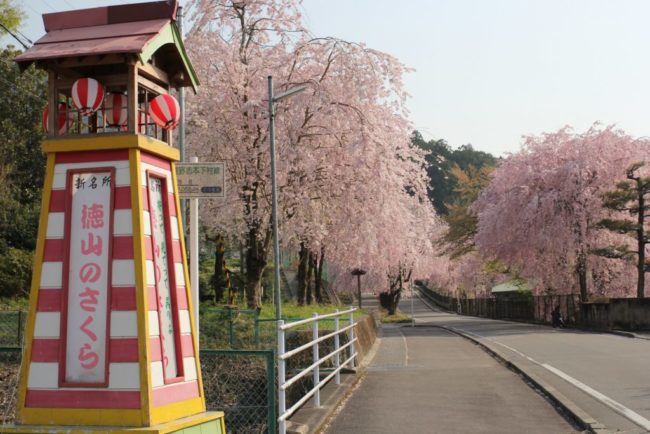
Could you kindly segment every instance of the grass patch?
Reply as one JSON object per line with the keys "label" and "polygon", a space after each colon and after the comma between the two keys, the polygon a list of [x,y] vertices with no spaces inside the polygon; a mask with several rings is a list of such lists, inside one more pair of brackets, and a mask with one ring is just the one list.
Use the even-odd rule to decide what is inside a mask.
{"label": "grass patch", "polygon": [[[336,310],[343,311],[348,310],[349,306],[344,305],[322,304],[314,304],[301,306],[294,302],[283,302],[281,309],[282,317],[290,319],[307,318],[311,317],[315,313],[322,315],[336,312]],[[260,319],[275,319],[275,307],[273,303],[265,303],[260,314]],[[362,310],[357,310],[354,314],[355,319],[361,317],[366,313]]]}
{"label": "grass patch", "polygon": [[[275,348],[276,334],[275,310],[272,301],[264,303],[257,321],[256,320],[256,311],[247,309],[243,302],[229,308],[211,302],[201,303],[201,317],[200,336],[202,348],[212,348],[216,349],[227,348],[247,349],[258,348]],[[325,304],[315,304],[304,306],[285,301],[282,306],[282,318],[287,322],[291,322],[312,317],[315,312],[321,315],[334,313],[337,309],[341,312],[347,310],[349,306],[341,306]],[[319,321],[319,329],[324,330],[334,330],[336,320],[332,318]],[[291,333],[302,333],[311,331],[313,323],[307,323],[291,329]],[[348,323],[349,316],[347,314],[340,318],[340,327],[345,327]],[[357,310],[353,313],[355,321],[364,316],[366,312]]]}
{"label": "grass patch", "polygon": [[29,301],[28,297],[0,297],[0,311],[7,310],[20,310],[27,311],[29,306]]}
{"label": "grass patch", "polygon": [[[337,310],[342,311],[348,310],[351,306],[345,305],[324,304],[298,305],[296,302],[284,300],[281,307],[282,318],[286,320],[293,320],[311,318],[315,312],[321,315],[333,313]],[[264,301],[259,316],[259,320],[271,320],[276,318],[275,311],[275,306],[273,301]],[[224,304],[217,304],[210,302],[201,302],[201,311],[213,308],[221,309],[224,308]],[[241,311],[249,311],[245,303],[238,299],[234,309]],[[363,309],[354,311],[354,318],[360,318],[368,313]]]}
{"label": "grass patch", "polygon": [[393,315],[388,315],[386,311],[381,311],[380,316],[380,322],[389,324],[400,323],[411,323],[412,321],[411,316],[398,311]]}

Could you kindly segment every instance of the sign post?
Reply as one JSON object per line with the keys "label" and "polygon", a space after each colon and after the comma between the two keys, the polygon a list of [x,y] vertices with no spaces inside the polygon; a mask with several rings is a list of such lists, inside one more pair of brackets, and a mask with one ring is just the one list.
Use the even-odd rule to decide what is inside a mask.
{"label": "sign post", "polygon": [[[224,163],[218,162],[199,163],[197,157],[191,157],[191,163],[176,163],[176,172],[179,191],[181,198],[190,198],[190,285],[192,293],[192,299],[195,306],[199,306],[199,237],[198,198],[225,198]],[[199,308],[194,311],[197,336],[199,332]]]}

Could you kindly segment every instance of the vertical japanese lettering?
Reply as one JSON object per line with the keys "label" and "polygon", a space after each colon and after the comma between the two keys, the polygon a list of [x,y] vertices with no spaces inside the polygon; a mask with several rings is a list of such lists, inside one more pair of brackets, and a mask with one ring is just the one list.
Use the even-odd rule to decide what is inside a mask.
{"label": "vertical japanese lettering", "polygon": [[173,311],[171,295],[171,289],[169,261],[166,234],[164,206],[164,198],[166,194],[163,184],[165,180],[154,177],[149,177],[149,198],[154,264],[154,273],[157,296],[157,304],[160,321],[160,337],[164,372],[167,379],[178,377],[178,366],[176,356],[175,328],[173,320]]}
{"label": "vertical japanese lettering", "polygon": [[71,177],[72,198],[70,211],[70,245],[68,261],[67,314],[67,324],[65,367],[65,382],[77,384],[105,383],[107,319],[107,305],[109,285],[109,255],[111,196],[112,192],[111,179],[111,172],[91,172],[87,173],[74,173]]}

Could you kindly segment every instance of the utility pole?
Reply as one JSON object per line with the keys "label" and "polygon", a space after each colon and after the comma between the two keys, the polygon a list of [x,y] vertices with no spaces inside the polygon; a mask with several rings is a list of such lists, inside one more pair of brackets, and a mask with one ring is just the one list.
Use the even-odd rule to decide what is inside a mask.
{"label": "utility pole", "polygon": [[268,76],[268,106],[271,166],[272,196],[272,227],[273,241],[274,263],[274,299],[276,314],[276,320],[280,321],[281,317],[280,270],[280,261],[277,208],[278,208],[277,187],[276,175],[277,171],[276,166],[275,135],[275,109],[274,104],[283,99],[292,96],[305,90],[306,86],[296,87],[274,96],[272,76]]}

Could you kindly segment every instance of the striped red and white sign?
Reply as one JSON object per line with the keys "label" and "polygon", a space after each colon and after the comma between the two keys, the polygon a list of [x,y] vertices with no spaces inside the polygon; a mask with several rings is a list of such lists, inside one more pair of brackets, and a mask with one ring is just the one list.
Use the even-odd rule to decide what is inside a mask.
{"label": "striped red and white sign", "polygon": [[165,129],[175,129],[180,119],[180,107],[178,101],[172,96],[165,93],[154,98],[149,105],[149,114],[155,123],[159,126]]}
{"label": "striped red and white sign", "polygon": [[71,92],[74,105],[82,115],[89,115],[96,111],[101,105],[104,98],[104,90],[102,85],[96,80],[92,78],[81,78],[74,82]]}
{"label": "striped red and white sign", "polygon": [[127,124],[127,96],[121,93],[111,93],[106,96],[104,106],[106,121],[107,125],[113,127],[119,127]]}

